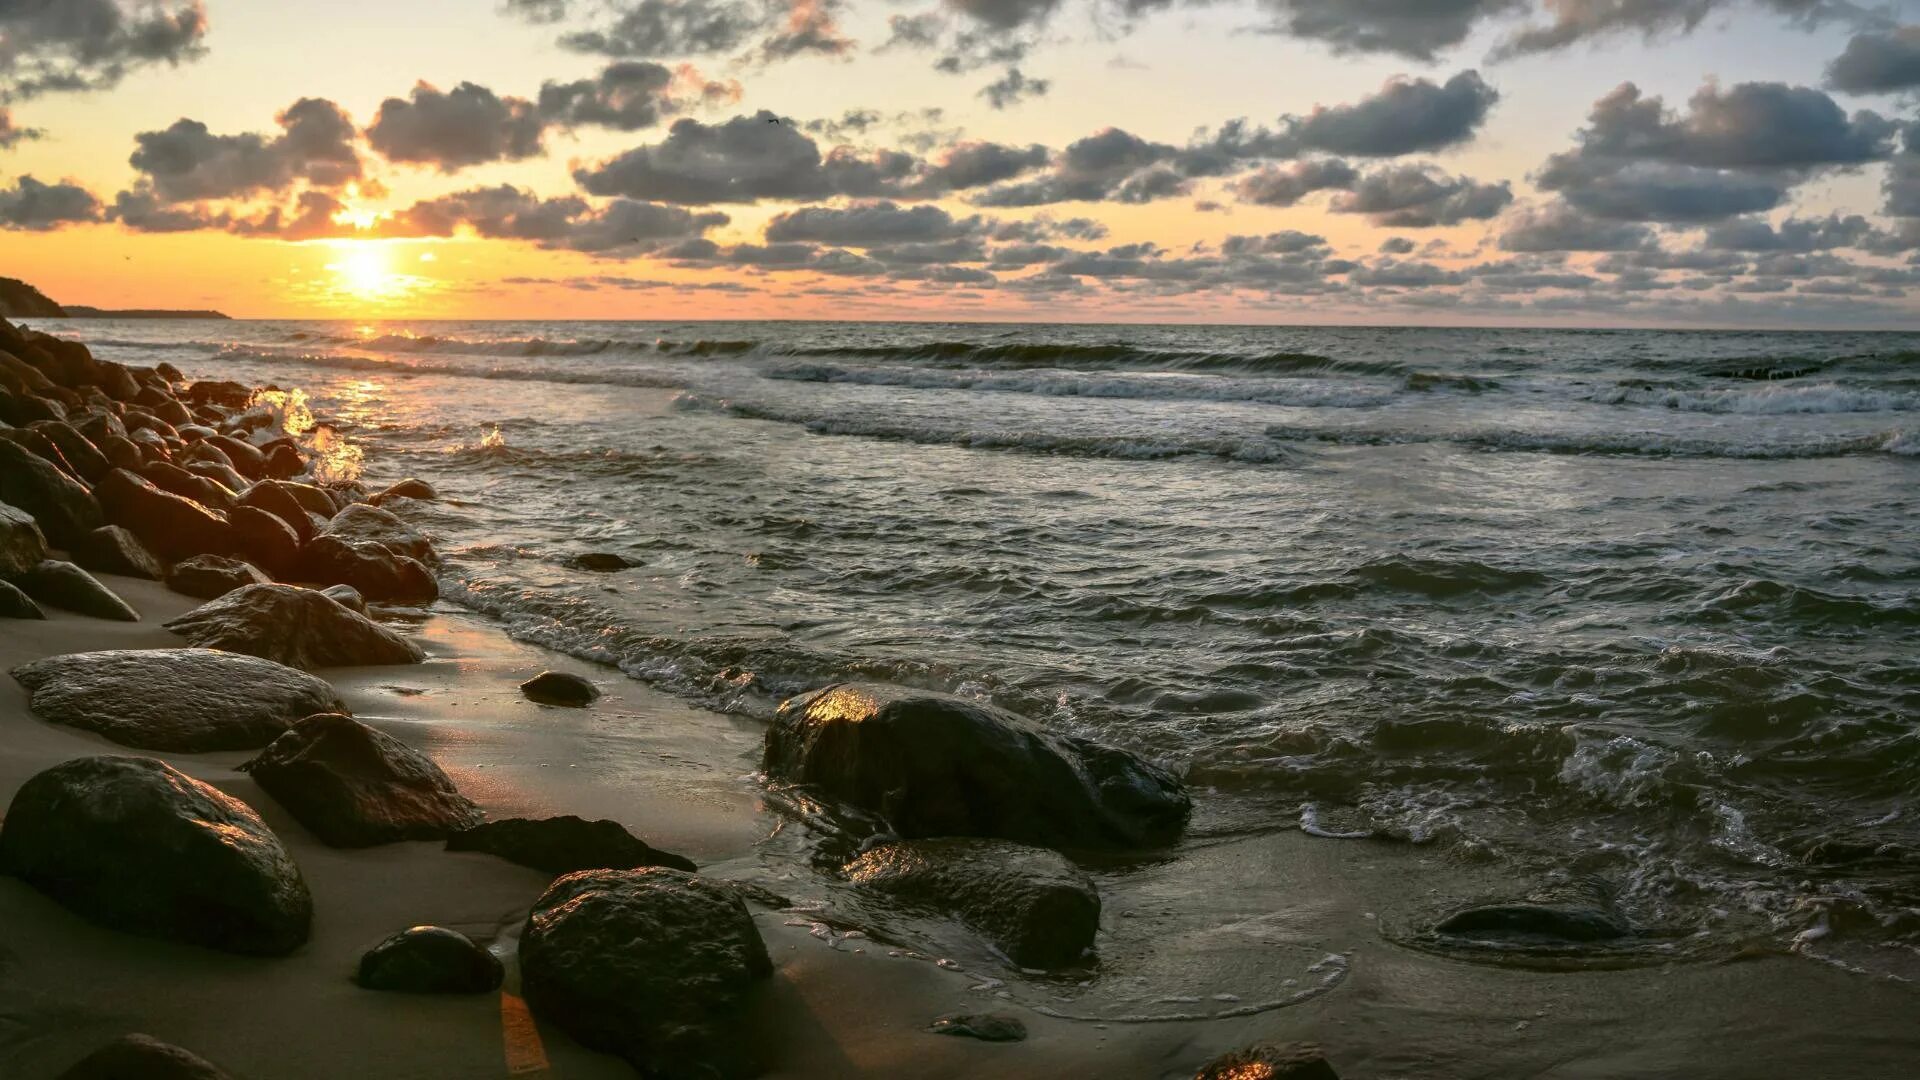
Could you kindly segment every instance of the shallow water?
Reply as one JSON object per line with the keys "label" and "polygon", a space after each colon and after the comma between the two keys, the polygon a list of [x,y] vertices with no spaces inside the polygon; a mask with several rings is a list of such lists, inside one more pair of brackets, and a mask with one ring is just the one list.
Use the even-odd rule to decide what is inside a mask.
{"label": "shallow water", "polygon": [[[445,594],[542,643],[605,662],[712,708],[766,716],[781,697],[843,678],[875,678],[960,692],[1166,758],[1202,791],[1196,833],[1213,838],[1299,825],[1315,835],[1428,845],[1509,870],[1517,886],[1577,878],[1603,882],[1637,933],[1623,949],[1658,957],[1792,946],[1872,971],[1906,971],[1920,961],[1920,656],[1920,335],[722,323],[189,323],[77,321],[59,325],[112,358],[304,390],[314,414],[361,449],[370,483],[419,474],[449,497],[415,513],[450,555]],[[613,576],[568,570],[564,557],[588,550],[627,554],[645,565]]]}

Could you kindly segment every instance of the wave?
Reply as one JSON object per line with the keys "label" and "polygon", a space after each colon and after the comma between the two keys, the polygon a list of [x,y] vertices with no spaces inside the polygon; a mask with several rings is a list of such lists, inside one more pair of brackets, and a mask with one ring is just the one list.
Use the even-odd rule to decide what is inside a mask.
{"label": "wave", "polygon": [[1920,411],[1920,394],[1842,386],[1831,382],[1807,385],[1767,386],[1756,390],[1738,389],[1693,390],[1638,384],[1626,384],[1591,393],[1585,399],[1599,404],[1653,406],[1681,411],[1718,414],[1763,415]]}
{"label": "wave", "polygon": [[786,364],[763,371],[763,378],[786,381],[983,392],[1020,393],[1057,397],[1244,402],[1308,408],[1369,408],[1388,404],[1397,396],[1392,389],[1374,389],[1341,382],[1168,378],[1110,377],[887,368],[851,368],[825,364]]}
{"label": "wave", "polygon": [[1399,376],[1408,373],[1407,366],[1396,361],[1339,359],[1318,354],[1287,351],[1252,353],[1154,349],[1120,343],[1104,344],[1034,343],[994,344],[960,341],[937,341],[902,345],[803,347],[775,350],[784,354],[832,358],[888,360],[961,367],[1018,369],[1049,368],[1073,370],[1127,370],[1234,374],[1258,376],[1333,373],[1352,375]]}
{"label": "wave", "polygon": [[386,359],[337,353],[292,353],[253,348],[229,347],[218,356],[220,360],[283,366],[306,366],[355,371],[372,371],[510,381],[544,382],[577,385],[605,385],[644,388],[678,389],[685,386],[685,380],[668,373],[613,369],[565,369],[501,366],[480,366],[412,360]]}
{"label": "wave", "polygon": [[1281,441],[1350,445],[1388,445],[1446,443],[1490,451],[1516,451],[1575,455],[1747,459],[1763,460],[1821,458],[1883,453],[1906,457],[1920,456],[1920,428],[1775,443],[1742,444],[1641,432],[1563,434],[1513,431],[1433,433],[1354,429],[1311,429],[1271,424],[1265,431],[1270,438]]}

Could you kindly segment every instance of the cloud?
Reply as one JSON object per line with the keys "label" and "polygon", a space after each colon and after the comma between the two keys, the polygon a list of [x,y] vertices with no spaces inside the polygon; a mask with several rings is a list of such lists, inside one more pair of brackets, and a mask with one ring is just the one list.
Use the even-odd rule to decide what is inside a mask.
{"label": "cloud", "polygon": [[1270,32],[1325,42],[1342,52],[1387,52],[1419,60],[1432,60],[1436,54],[1463,42],[1479,21],[1521,8],[1526,0],[1260,0],[1260,4],[1271,16]]}
{"label": "cloud", "polygon": [[1707,230],[1704,245],[1707,249],[1749,252],[1808,253],[1862,245],[1874,235],[1874,228],[1863,216],[1834,214],[1822,219],[1789,218],[1777,227],[1761,219],[1741,219],[1716,225]]}
{"label": "cloud", "polygon": [[569,12],[569,0],[503,0],[503,10],[508,13],[538,24],[545,24],[558,22],[566,18]]}
{"label": "cloud", "polygon": [[[847,56],[855,44],[838,30],[835,0],[616,0],[605,5],[612,13],[612,20],[596,29],[567,32],[558,40],[563,49],[621,59],[658,59],[729,53],[759,41],[744,58],[766,63],[808,55]],[[523,4],[536,22],[551,22],[566,17],[566,4]]]}
{"label": "cloud", "polygon": [[755,54],[762,64],[811,54],[832,57],[844,57],[853,51],[854,43],[839,32],[830,0],[788,0],[789,7],[784,25],[779,25],[762,40]]}
{"label": "cloud", "polygon": [[1352,188],[1359,181],[1359,173],[1349,163],[1336,159],[1308,159],[1281,166],[1270,165],[1240,177],[1232,186],[1232,190],[1242,201],[1267,206],[1284,207],[1293,206],[1307,195],[1323,190]]}
{"label": "cloud", "polygon": [[1275,150],[1278,157],[1302,150],[1347,156],[1386,157],[1441,149],[1471,140],[1484,122],[1500,94],[1471,69],[1455,75],[1443,85],[1402,76],[1387,81],[1379,92],[1354,104],[1317,108],[1307,115],[1285,117]]}
{"label": "cloud", "polygon": [[1562,203],[1551,203],[1545,206],[1525,208],[1511,218],[1499,235],[1499,248],[1512,252],[1616,252],[1637,250],[1650,247],[1656,242],[1652,230],[1637,223],[1599,220],[1585,215]]}
{"label": "cloud", "polygon": [[9,149],[22,142],[41,138],[44,133],[38,129],[18,127],[9,108],[0,107],[0,150]]}
{"label": "cloud", "polygon": [[66,224],[98,221],[102,215],[99,200],[87,190],[70,181],[46,184],[29,175],[18,176],[12,188],[0,188],[0,228],[31,231],[46,231]]}
{"label": "cloud", "polygon": [[485,238],[530,241],[543,248],[571,250],[603,255],[633,255],[654,252],[669,243],[696,237],[729,222],[727,215],[715,212],[695,213],[681,208],[618,198],[597,207],[578,197],[542,198],[524,189],[504,185],[471,189],[421,201],[375,227],[378,235],[444,237],[455,235],[462,226]]}
{"label": "cloud", "polygon": [[904,208],[888,200],[843,208],[807,207],[775,216],[766,226],[765,237],[768,241],[809,241],[838,246],[861,247],[901,243],[942,241],[977,235],[981,229],[981,218],[956,219],[946,210],[929,204]]}
{"label": "cloud", "polygon": [[1827,84],[1837,90],[1858,94],[1889,93],[1920,88],[1920,23],[1877,32],[1860,33],[1852,38],[1843,52],[1827,68]]}
{"label": "cloud", "polygon": [[0,5],[0,102],[52,92],[97,90],[113,87],[131,70],[159,63],[175,65],[201,57],[208,26],[206,10],[200,0],[167,3],[161,0],[127,3],[120,0],[8,0]]}
{"label": "cloud", "polygon": [[949,147],[934,158],[911,186],[912,193],[928,197],[989,186],[1013,179],[1047,164],[1051,156],[1046,147],[1036,144],[1018,147],[983,141],[970,141]]}
{"label": "cloud", "polygon": [[1051,85],[1050,79],[1030,79],[1017,67],[1010,67],[1002,77],[982,89],[977,95],[986,99],[993,109],[1002,110],[1029,99],[1044,96],[1048,93]]}
{"label": "cloud", "polygon": [[322,188],[339,187],[362,176],[363,168],[355,143],[355,128],[350,118],[337,104],[324,99],[302,98],[276,117],[282,133],[270,139],[258,133],[216,135],[202,122],[183,118],[164,130],[136,133],[136,149],[128,161],[161,203],[176,203],[282,193],[301,180]]}
{"label": "cloud", "polygon": [[536,103],[515,97],[501,97],[488,88],[464,81],[447,93],[423,81],[416,84],[406,99],[387,97],[366,133],[370,145],[390,161],[431,166],[446,174],[465,167],[497,161],[523,160],[541,154],[545,122]]}
{"label": "cloud", "polygon": [[544,122],[568,127],[599,126],[622,131],[633,131],[655,126],[666,116],[680,112],[692,104],[732,104],[741,94],[739,83],[707,80],[688,64],[673,70],[651,61],[622,61],[610,64],[594,78],[564,83],[550,81],[543,84],[537,100],[537,113]]}
{"label": "cloud", "polygon": [[1060,0],[944,0],[944,6],[993,30],[1007,31],[1044,22],[1059,5]]}
{"label": "cloud", "polygon": [[1505,180],[1496,184],[1478,182],[1467,176],[1448,176],[1431,166],[1411,165],[1383,168],[1362,176],[1350,191],[1337,195],[1328,208],[1334,212],[1366,215],[1375,226],[1391,228],[1419,228],[1456,225],[1469,220],[1483,220],[1494,217],[1514,200],[1509,185]]}
{"label": "cloud", "polygon": [[1169,173],[1148,171],[1179,153],[1173,146],[1150,142],[1118,128],[1110,128],[1073,142],[1061,153],[1047,174],[1021,183],[992,188],[974,200],[978,205],[1007,207],[1030,206],[1069,201],[1143,201],[1156,191],[1170,193]]}
{"label": "cloud", "polygon": [[[1744,0],[1545,0],[1545,7],[1552,17],[1550,22],[1520,30],[1495,49],[1496,58],[1551,51],[1596,38],[1635,34],[1650,41],[1666,33],[1688,33],[1715,12],[1740,6]],[[1758,6],[1810,25],[1833,18],[1858,19],[1864,14],[1846,0],[1754,0],[1746,6]]]}

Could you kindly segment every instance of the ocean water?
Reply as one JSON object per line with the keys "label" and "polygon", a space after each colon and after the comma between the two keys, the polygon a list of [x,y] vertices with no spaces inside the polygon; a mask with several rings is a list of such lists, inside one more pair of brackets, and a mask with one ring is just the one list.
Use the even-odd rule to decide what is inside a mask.
{"label": "ocean water", "polygon": [[[1792,947],[1864,970],[1913,972],[1920,941],[1920,334],[724,323],[75,322],[58,325],[110,358],[301,390],[339,469],[377,484],[417,474],[448,497],[411,511],[448,554],[444,594],[528,639],[598,661],[717,710],[767,716],[782,697],[841,679],[879,679],[965,694],[1165,759],[1197,789],[1196,838],[1296,827],[1336,840],[1429,846],[1527,883],[1578,880],[1603,887],[1637,929],[1626,949],[1658,958]],[[644,564],[615,576],[575,571],[564,560],[584,551],[617,551]]]}

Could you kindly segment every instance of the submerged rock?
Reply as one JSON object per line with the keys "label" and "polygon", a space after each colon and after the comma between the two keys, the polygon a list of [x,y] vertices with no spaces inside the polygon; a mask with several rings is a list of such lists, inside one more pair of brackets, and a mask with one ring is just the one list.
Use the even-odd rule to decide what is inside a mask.
{"label": "submerged rock", "polygon": [[697,870],[693,862],[680,855],[655,849],[612,820],[588,821],[577,816],[569,815],[542,819],[512,818],[482,823],[448,838],[446,850],[485,852],[525,866],[557,875],[592,869],[627,869],[650,866],[664,866],[689,872]]}
{"label": "submerged rock", "polygon": [[162,490],[143,477],[123,469],[113,469],[96,487],[95,494],[108,521],[128,528],[163,559],[178,560],[201,554],[225,552],[231,545],[231,532],[226,518],[193,500]]}
{"label": "submerged rock", "polygon": [[416,644],[316,590],[276,584],[252,584],[233,590],[164,624],[165,628],[185,638],[192,645],[251,655],[310,671],[328,667],[405,664],[424,661],[425,652]]}
{"label": "submerged rock", "polygon": [[80,539],[70,550],[75,562],[86,569],[157,581],[165,577],[165,566],[132,532],[118,526],[108,525],[92,531]]}
{"label": "submerged rock", "polygon": [[650,868],[619,871],[599,870],[570,874],[555,881],[533,907],[520,940],[521,991],[535,1015],[591,1048],[619,1055],[644,1075],[668,1077],[742,1077],[754,1072],[749,1043],[730,1030],[755,984],[774,970],[753,920],[739,896],[721,884],[675,870]]}
{"label": "submerged rock", "polygon": [[579,676],[560,672],[546,671],[520,684],[519,688],[526,697],[541,704],[570,707],[585,707],[601,697],[601,691],[589,681]]}
{"label": "submerged rock", "polygon": [[0,579],[11,578],[28,571],[47,558],[48,550],[45,538],[30,514],[4,503],[0,503]]}
{"label": "submerged rock", "polygon": [[1436,931],[1446,936],[1526,942],[1594,942],[1618,939],[1627,935],[1631,929],[1622,917],[1611,909],[1571,903],[1541,903],[1518,901],[1465,908],[1450,915],[1436,925]]}
{"label": "submerged rock", "polygon": [[1044,732],[1006,710],[947,695],[872,684],[840,684],[784,702],[767,734],[765,769],[771,777],[816,787],[829,796],[882,816],[901,837],[960,836],[996,837],[1057,848],[1124,848],[1165,844],[1177,838],[1190,811],[1190,798],[1174,775],[1131,754],[1078,738]]}
{"label": "submerged rock", "polygon": [[1090,878],[1058,853],[1007,841],[951,838],[888,843],[865,852],[844,868],[850,881],[863,890],[884,894],[897,901],[957,918],[987,938],[1020,967],[1055,968],[1074,964],[1091,948],[1099,925],[1100,899]]}
{"label": "submerged rock", "polygon": [[571,568],[592,572],[608,573],[619,571],[644,565],[641,561],[614,553],[590,552],[572,555],[566,558],[563,564]]}
{"label": "submerged rock", "polygon": [[1259,1044],[1243,1049],[1227,1053],[1201,1066],[1195,1080],[1339,1080],[1319,1047],[1303,1044],[1287,1045]]}
{"label": "submerged rock", "polygon": [[437,491],[425,481],[417,478],[408,478],[397,483],[376,494],[369,497],[368,502],[376,507],[398,499],[410,499],[422,501],[433,501],[439,498]]}
{"label": "submerged rock", "polygon": [[46,618],[45,614],[32,599],[9,582],[0,580],[0,618],[39,620]]}
{"label": "submerged rock", "polygon": [[90,652],[51,657],[14,668],[10,674],[30,693],[30,709],[43,720],[93,731],[127,747],[174,752],[254,749],[267,745],[303,716],[344,710],[345,705],[328,684],[304,672],[259,658],[214,650],[189,648]]}
{"label": "submerged rock", "polygon": [[94,496],[78,481],[47,460],[10,441],[0,439],[0,500],[30,515],[50,542],[64,547],[103,523],[102,511]]}
{"label": "submerged rock", "polygon": [[352,504],[335,514],[320,534],[351,542],[368,542],[380,544],[397,555],[404,555],[428,566],[438,560],[430,541],[424,534],[389,511],[365,504]]}
{"label": "submerged rock", "polygon": [[212,599],[247,585],[271,583],[271,579],[251,564],[223,556],[203,555],[181,561],[171,568],[166,578],[166,584],[170,590],[201,599]]}
{"label": "submerged rock", "polygon": [[18,877],[75,912],[116,929],[244,954],[283,955],[306,942],[313,911],[311,898],[297,867],[271,831],[247,805],[151,757],[90,757],[69,761],[34,776],[18,790],[0,827],[0,870]]}
{"label": "submerged rock", "polygon": [[84,570],[72,563],[47,559],[15,579],[23,592],[40,603],[56,608],[102,619],[129,622],[140,622],[140,615],[120,597]]}
{"label": "submerged rock", "polygon": [[321,840],[334,847],[364,847],[404,840],[442,839],[480,823],[485,816],[430,759],[397,740],[342,714],[313,715],[301,720],[241,768]]}
{"label": "submerged rock", "polygon": [[55,1080],[232,1080],[229,1074],[203,1059],[183,1049],[142,1034],[129,1034],[106,1044],[59,1075]]}
{"label": "submerged rock", "polygon": [[1019,1018],[1004,1014],[956,1014],[935,1018],[929,1030],[934,1033],[953,1036],[968,1037],[990,1042],[1002,1042],[1023,1041],[1027,1036],[1027,1028]]}
{"label": "submerged rock", "polygon": [[417,926],[387,939],[362,956],[354,981],[365,989],[411,993],[485,993],[497,989],[504,979],[504,967],[496,956],[456,931],[435,926]]}

